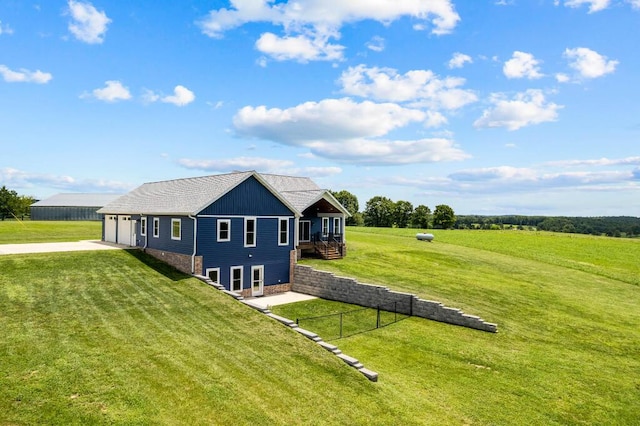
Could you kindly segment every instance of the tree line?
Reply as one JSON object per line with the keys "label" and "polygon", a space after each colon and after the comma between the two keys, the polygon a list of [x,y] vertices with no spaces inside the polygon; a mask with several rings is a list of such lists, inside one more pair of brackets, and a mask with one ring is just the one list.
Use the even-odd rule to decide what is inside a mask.
{"label": "tree line", "polygon": [[494,229],[505,229],[538,230],[556,232],[601,235],[616,237],[640,237],[640,218],[627,216],[611,217],[575,217],[551,216],[499,215],[495,216],[469,215],[457,215],[449,205],[441,204],[436,206],[433,212],[428,206],[422,205],[415,207],[408,201],[393,201],[387,197],[381,196],[374,196],[367,202],[364,210],[360,212],[357,197],[346,190],[332,193],[335,198],[342,203],[352,216],[346,220],[347,225],[356,226],[413,228],[427,229],[432,228],[451,229],[475,229],[479,230]]}
{"label": "tree line", "polygon": [[0,188],[0,219],[4,221],[7,218],[18,218],[23,219],[25,216],[30,214],[30,207],[36,200],[30,196],[19,195],[15,190],[8,190],[5,185]]}

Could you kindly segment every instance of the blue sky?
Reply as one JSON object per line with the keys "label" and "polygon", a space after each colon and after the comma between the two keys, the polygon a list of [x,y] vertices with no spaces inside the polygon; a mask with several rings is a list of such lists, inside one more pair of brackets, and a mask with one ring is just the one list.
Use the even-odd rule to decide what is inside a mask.
{"label": "blue sky", "polygon": [[449,204],[457,214],[624,215],[640,216],[640,36],[640,0],[437,0],[157,1],[6,0],[0,3],[0,184],[40,199],[61,192],[125,192],[145,182],[242,170],[309,176],[325,188],[349,191],[357,195],[362,209],[375,194],[426,205]]}

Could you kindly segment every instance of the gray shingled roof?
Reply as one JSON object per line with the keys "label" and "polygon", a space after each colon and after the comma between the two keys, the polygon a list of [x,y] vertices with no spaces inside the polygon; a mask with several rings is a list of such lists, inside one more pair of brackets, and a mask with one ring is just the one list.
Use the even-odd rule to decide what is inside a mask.
{"label": "gray shingled roof", "polygon": [[90,193],[59,193],[43,200],[41,200],[31,205],[33,207],[102,207],[113,201],[123,194]]}
{"label": "gray shingled roof", "polygon": [[195,215],[251,176],[256,177],[260,181],[289,207],[298,214],[324,196],[328,191],[322,189],[309,178],[266,174],[262,174],[252,171],[233,173],[146,183],[101,208],[97,213],[110,214],[139,214],[178,215]]}

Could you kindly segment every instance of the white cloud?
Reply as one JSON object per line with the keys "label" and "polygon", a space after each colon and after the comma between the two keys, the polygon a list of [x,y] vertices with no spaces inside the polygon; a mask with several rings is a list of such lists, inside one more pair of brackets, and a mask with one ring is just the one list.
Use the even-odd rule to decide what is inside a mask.
{"label": "white cloud", "polygon": [[453,141],[446,139],[427,139],[400,141],[380,139],[392,131],[403,127],[413,122],[423,122],[434,118],[417,109],[405,108],[393,103],[375,103],[368,101],[358,103],[348,98],[341,99],[326,99],[319,102],[307,102],[292,108],[285,109],[247,106],[238,111],[233,121],[237,133],[241,136],[271,140],[282,144],[307,148],[317,157],[329,158],[334,160],[359,164],[402,164],[461,160],[469,156],[454,145]]}
{"label": "white cloud", "polygon": [[209,160],[181,159],[177,161],[179,165],[188,169],[204,170],[210,172],[231,172],[241,170],[254,170],[264,173],[272,173],[313,177],[324,177],[339,174],[343,171],[341,168],[333,166],[327,167],[295,167],[295,162],[288,160],[279,160],[260,157],[236,157],[238,158]]}
{"label": "white cloud", "polygon": [[606,158],[583,160],[573,160],[555,161],[546,163],[546,165],[560,167],[594,166],[616,166],[633,165],[640,166],[640,156],[635,156],[618,159],[610,159]]}
{"label": "white cloud", "polygon": [[490,100],[494,106],[484,111],[482,117],[474,122],[474,127],[505,127],[509,130],[516,130],[522,127],[557,120],[557,112],[562,106],[546,101],[545,96],[541,90],[530,89],[525,92],[516,94],[514,98],[510,100],[505,98],[503,94],[493,94]]}
{"label": "white cloud", "polygon": [[579,47],[572,49],[565,49],[564,56],[570,61],[569,63],[570,67],[577,71],[580,76],[584,78],[598,78],[615,71],[615,69],[619,62],[615,60],[608,60],[608,58],[588,48]]}
{"label": "white cloud", "polygon": [[447,65],[450,69],[458,68],[462,68],[466,63],[473,63],[473,62],[472,58],[468,55],[459,52],[455,52],[452,57],[449,61]]}
{"label": "white cloud", "polygon": [[68,3],[69,12],[73,21],[69,23],[68,28],[71,33],[79,40],[91,44],[98,44],[102,43],[109,23],[112,22],[103,11],[98,11],[91,3],[69,0]]}
{"label": "white cloud", "polygon": [[570,81],[570,77],[566,74],[562,73],[557,73],[555,76],[557,82],[562,83],[566,83]]}
{"label": "white cloud", "polygon": [[240,135],[272,140],[292,145],[301,145],[308,141],[344,139],[360,137],[377,137],[382,136],[393,130],[413,122],[419,122],[425,119],[425,113],[416,109],[408,109],[392,103],[376,103],[368,101],[358,103],[348,98],[326,99],[319,102],[308,102],[286,109],[247,106],[239,110],[233,120],[235,128]]}
{"label": "white cloud", "polygon": [[2,21],[0,21],[0,35],[5,34],[9,35],[13,34],[13,30],[9,26],[5,24],[3,26]]}
{"label": "white cloud", "polygon": [[401,75],[395,69],[373,67],[368,69],[364,64],[355,67],[351,67],[342,73],[339,81],[342,86],[342,92],[346,94],[386,101],[399,102],[414,101],[416,106],[427,106],[434,109],[454,110],[477,101],[477,96],[472,91],[460,89],[466,83],[465,79],[457,77],[446,77],[441,79],[430,70],[413,70]]}
{"label": "white cloud", "polygon": [[632,8],[636,9],[640,9],[640,0],[627,0],[627,4],[628,2],[632,7]]}
{"label": "white cloud", "polygon": [[110,80],[105,82],[105,88],[94,89],[90,94],[85,92],[79,97],[84,98],[88,98],[92,97],[99,100],[107,102],[115,102],[123,100],[127,100],[131,98],[131,95],[128,88],[122,85],[120,81]]}
{"label": "white cloud", "polygon": [[40,71],[41,70],[31,71],[24,69],[20,69],[19,71],[15,71],[10,69],[4,65],[0,65],[0,74],[6,82],[21,82],[41,84],[45,84],[49,82],[52,78],[52,74]]}
{"label": "white cloud", "polygon": [[448,123],[448,119],[444,115],[439,112],[435,111],[426,111],[426,118],[424,122],[425,127],[430,128],[439,127]]}
{"label": "white cloud", "polygon": [[529,53],[518,51],[514,51],[512,58],[504,63],[503,70],[504,75],[508,78],[522,78],[535,79],[543,77],[542,72],[540,74],[539,61],[535,59],[533,55]]}
{"label": "white cloud", "polygon": [[564,4],[568,7],[576,8],[585,5],[589,5],[589,13],[597,12],[605,9],[609,7],[611,0],[565,0]]}
{"label": "white cloud", "polygon": [[194,93],[185,87],[181,85],[177,85],[174,89],[174,94],[172,95],[161,98],[161,101],[165,103],[169,103],[173,104],[177,106],[184,106],[194,101],[195,97]]}
{"label": "white cloud", "polygon": [[71,176],[29,172],[11,168],[0,168],[0,182],[9,187],[26,189],[35,188],[41,191],[43,187],[53,188],[59,190],[82,192],[109,192],[122,193],[130,191],[134,185],[118,181],[99,179],[77,179]]}
{"label": "white cloud", "polygon": [[[195,100],[195,95],[192,91],[181,85],[177,85],[174,89],[174,94],[172,95],[163,96],[153,91],[146,89],[143,92],[142,98],[144,103],[152,103],[157,102],[170,103],[180,107],[187,105]],[[219,103],[220,105],[216,104],[215,109],[222,105]]]}
{"label": "white cloud", "polygon": [[342,59],[342,53],[344,46],[329,43],[327,37],[323,37],[315,36],[313,39],[305,35],[291,36],[280,37],[272,33],[267,32],[262,34],[256,43],[256,48],[261,52],[279,61],[290,60],[295,60],[304,63],[309,61],[322,60],[330,61]]}
{"label": "white cloud", "polygon": [[450,33],[455,27],[460,19],[454,8],[451,0],[434,0],[430,1],[412,0],[379,0],[357,1],[331,0],[308,0],[286,1],[277,3],[272,0],[231,0],[231,7],[211,10],[206,17],[198,22],[204,34],[216,38],[222,37],[225,32],[251,22],[267,22],[283,28],[284,35],[279,36],[269,33],[262,35],[255,46],[263,53],[273,55],[279,60],[293,59],[298,61],[321,60],[332,60],[331,57],[339,56],[335,59],[342,59],[343,46],[332,44],[328,40],[340,38],[340,28],[345,24],[365,20],[375,20],[386,25],[403,17],[409,17],[431,25],[432,33],[440,35]]}
{"label": "white cloud", "polygon": [[385,39],[379,36],[374,36],[370,41],[365,44],[367,48],[376,52],[382,52],[385,48]]}

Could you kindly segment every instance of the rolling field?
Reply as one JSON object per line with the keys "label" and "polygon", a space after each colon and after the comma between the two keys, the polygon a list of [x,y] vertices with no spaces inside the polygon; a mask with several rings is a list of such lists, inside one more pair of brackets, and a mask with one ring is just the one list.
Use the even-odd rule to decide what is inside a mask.
{"label": "rolling field", "polygon": [[12,244],[46,242],[64,242],[86,240],[97,240],[101,239],[101,221],[30,221],[6,220],[0,222],[0,244]]}
{"label": "rolling field", "polygon": [[[640,241],[514,231],[434,231],[437,240],[431,244],[414,240],[415,230],[349,228],[347,258],[334,262],[304,261],[310,265],[440,301],[498,324],[497,335],[416,318],[407,319],[377,330],[333,341],[345,352],[380,374],[379,383],[373,383],[309,340],[195,280],[179,273],[138,252],[90,252],[0,256],[0,411],[0,424],[478,424],[635,424],[640,416],[640,288],[638,284]],[[311,301],[276,307],[273,312],[292,318],[342,309],[334,303]]]}

